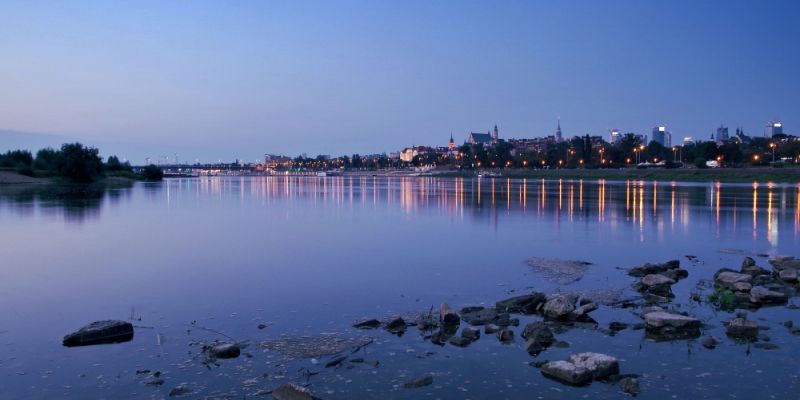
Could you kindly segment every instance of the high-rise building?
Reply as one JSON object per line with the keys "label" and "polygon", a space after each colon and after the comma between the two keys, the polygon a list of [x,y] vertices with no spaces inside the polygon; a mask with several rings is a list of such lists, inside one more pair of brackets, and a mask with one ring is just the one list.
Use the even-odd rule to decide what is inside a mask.
{"label": "high-rise building", "polygon": [[783,130],[782,123],[779,121],[773,121],[769,123],[768,123],[765,129],[765,137],[773,137],[777,135],[781,135],[783,134]]}
{"label": "high-rise building", "polygon": [[558,118],[558,121],[557,130],[555,134],[555,139],[557,142],[561,142],[562,140],[562,133],[560,125],[560,118]]}
{"label": "high-rise building", "polygon": [[667,130],[665,126],[655,126],[652,131],[652,140],[666,147],[671,147],[671,133]]}
{"label": "high-rise building", "polygon": [[609,140],[611,144],[615,144],[619,142],[621,139],[621,135],[618,129],[611,129],[609,134],[610,136],[610,140]]}

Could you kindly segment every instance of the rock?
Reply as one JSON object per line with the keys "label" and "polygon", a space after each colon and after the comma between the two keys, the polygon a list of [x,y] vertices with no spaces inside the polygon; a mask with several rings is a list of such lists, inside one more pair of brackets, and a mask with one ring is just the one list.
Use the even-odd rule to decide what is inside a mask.
{"label": "rock", "polygon": [[440,306],[440,322],[444,325],[460,325],[460,319],[457,313],[446,303],[442,303]]}
{"label": "rock", "polygon": [[643,277],[635,287],[637,291],[642,292],[650,293],[658,295],[667,296],[671,295],[671,285],[675,283],[676,281],[666,276],[659,274],[648,274]]}
{"label": "rock", "polygon": [[578,386],[587,384],[592,380],[592,375],[590,371],[584,367],[580,367],[568,361],[554,361],[542,365],[540,371],[546,377],[568,384]]}
{"label": "rock", "polygon": [[134,335],[133,327],[131,323],[125,321],[111,320],[106,320],[102,321],[97,321],[83,327],[77,331],[64,336],[62,344],[68,347],[125,342],[132,340]]}
{"label": "rock", "polygon": [[605,354],[590,352],[587,352],[569,356],[569,361],[578,367],[586,368],[592,375],[592,379],[602,379],[619,373],[619,364],[616,358]]}
{"label": "rock", "polygon": [[598,305],[595,303],[588,303],[577,308],[568,316],[572,319],[580,319],[588,317],[588,313],[597,309]]}
{"label": "rock", "polygon": [[257,325],[257,329],[262,330],[268,327],[270,325],[268,325],[264,323],[260,323]]}
{"label": "rock", "polygon": [[467,327],[462,330],[461,335],[462,337],[467,339],[471,341],[475,341],[479,339],[480,337],[480,330],[478,329]]}
{"label": "rock", "polygon": [[488,334],[492,334],[497,332],[503,329],[499,326],[495,324],[488,324],[484,326],[484,333]]}
{"label": "rock", "polygon": [[766,287],[760,286],[756,286],[751,289],[749,298],[751,303],[762,304],[785,304],[788,300],[788,296],[783,293],[767,289]]}
{"label": "rock", "polygon": [[397,317],[388,322],[386,326],[386,330],[392,333],[400,335],[404,333],[407,328],[407,324],[402,317]]}
{"label": "rock", "polygon": [[648,333],[657,337],[669,339],[678,338],[686,338],[699,336],[701,323],[698,319],[678,314],[662,311],[654,311],[643,315]]}
{"label": "rock", "polygon": [[758,324],[754,321],[742,317],[738,317],[730,321],[727,325],[726,330],[726,334],[730,337],[741,340],[754,341],[758,338],[759,330]]}
{"label": "rock", "polygon": [[493,308],[475,307],[461,309],[461,319],[471,325],[478,326],[485,325],[493,322],[497,319],[498,315],[497,311]]}
{"label": "rock", "polygon": [[222,359],[226,359],[235,358],[239,356],[241,351],[240,347],[236,344],[232,343],[225,343],[221,344],[218,344],[210,347],[208,351],[209,355],[214,358]]}
{"label": "rock", "polygon": [[715,338],[710,336],[705,338],[701,341],[701,345],[706,348],[709,349],[714,349],[719,343],[719,341]]}
{"label": "rock", "polygon": [[628,274],[635,277],[643,277],[649,274],[660,274],[680,267],[680,260],[672,260],[662,264],[653,264],[647,263],[638,267],[635,267],[629,270]]}
{"label": "rock", "polygon": [[504,328],[497,332],[496,335],[499,341],[503,343],[509,343],[514,341],[514,332],[509,329]]}
{"label": "rock", "polygon": [[621,379],[618,383],[619,388],[622,392],[635,397],[640,393],[639,383],[637,378],[631,377],[626,377]]}
{"label": "rock", "polygon": [[433,378],[432,374],[427,374],[417,378],[409,381],[403,384],[403,388],[411,389],[418,388],[430,385],[433,383]]}
{"label": "rock", "polygon": [[786,328],[790,328],[791,329],[794,325],[793,321],[789,320],[788,320],[783,323],[783,324]]}
{"label": "rock", "polygon": [[554,297],[546,302],[543,308],[543,313],[546,318],[557,320],[565,320],[575,309],[575,299],[571,296],[560,295]]}
{"label": "rock", "polygon": [[345,356],[339,356],[326,363],[324,367],[327,368],[336,367],[338,366],[348,358]]}
{"label": "rock", "polygon": [[766,343],[761,342],[753,344],[753,347],[764,350],[775,350],[779,349],[779,346],[773,343]]}
{"label": "rock", "polygon": [[537,355],[555,342],[555,338],[549,327],[543,322],[534,322],[526,325],[521,335],[526,341],[526,351],[533,356]]}
{"label": "rock", "polygon": [[519,319],[517,318],[510,318],[509,314],[505,313],[501,314],[500,313],[495,321],[496,324],[502,327],[514,326],[518,326],[519,324]]}
{"label": "rock", "polygon": [[736,292],[748,292],[750,291],[752,287],[751,283],[745,282],[737,282],[733,284],[733,286],[732,290]]}
{"label": "rock", "polygon": [[366,319],[368,320],[363,320],[354,324],[353,327],[360,329],[375,329],[380,327],[381,326],[381,322],[379,320],[375,319]]}
{"label": "rock", "polygon": [[537,360],[530,362],[529,365],[535,368],[541,368],[541,367],[549,362],[548,360]]}
{"label": "rock", "polygon": [[779,272],[786,269],[792,269],[796,270],[800,269],[800,259],[796,259],[795,257],[779,256],[767,261],[773,266],[774,270]]}
{"label": "rock", "polygon": [[527,260],[527,264],[536,272],[542,274],[544,278],[554,283],[561,285],[566,285],[580,280],[588,270],[591,263],[582,261],[554,259],[550,259],[534,257]]}
{"label": "rock", "polygon": [[675,269],[669,270],[661,273],[661,275],[665,276],[677,282],[678,281],[687,277],[688,277],[689,274],[688,270],[677,268]]}
{"label": "rock", "polygon": [[609,324],[609,329],[613,331],[620,331],[628,328],[629,324],[621,322],[613,321]]}
{"label": "rock", "polygon": [[281,385],[272,391],[272,397],[277,400],[320,400],[309,389],[292,383],[287,383]]}
{"label": "rock", "polygon": [[419,330],[425,331],[429,331],[439,327],[439,321],[431,314],[421,314],[417,319],[417,326]]}
{"label": "rock", "polygon": [[547,299],[545,294],[537,292],[533,292],[532,294],[519,296],[514,297],[496,302],[495,307],[497,311],[501,311],[526,314],[533,314],[537,312],[538,307],[544,303]]}
{"label": "rock", "polygon": [[185,382],[180,384],[169,391],[169,397],[173,397],[186,395],[191,393],[192,391]]}
{"label": "rock", "polygon": [[786,268],[788,269],[781,270],[779,273],[779,277],[782,281],[792,283],[794,283],[798,281],[798,272],[796,269],[792,269]]}
{"label": "rock", "polygon": [[728,270],[721,270],[716,273],[714,277],[715,283],[719,286],[732,290],[737,291],[736,283],[750,283],[753,279],[752,275],[741,273],[736,272]]}
{"label": "rock", "polygon": [[754,259],[750,257],[745,257],[741,265],[741,269],[743,270],[747,268],[750,268],[757,265]]}
{"label": "rock", "polygon": [[452,345],[458,347],[466,347],[474,341],[462,336],[455,336],[450,338],[448,342]]}

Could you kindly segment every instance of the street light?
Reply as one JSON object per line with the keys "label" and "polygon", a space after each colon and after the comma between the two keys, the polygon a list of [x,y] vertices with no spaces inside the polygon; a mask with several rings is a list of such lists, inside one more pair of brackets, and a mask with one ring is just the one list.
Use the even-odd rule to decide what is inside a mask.
{"label": "street light", "polygon": [[772,152],[772,161],[774,164],[775,160],[775,153],[776,147],[777,147],[775,143],[773,142],[774,143],[770,143],[769,146],[771,148]]}

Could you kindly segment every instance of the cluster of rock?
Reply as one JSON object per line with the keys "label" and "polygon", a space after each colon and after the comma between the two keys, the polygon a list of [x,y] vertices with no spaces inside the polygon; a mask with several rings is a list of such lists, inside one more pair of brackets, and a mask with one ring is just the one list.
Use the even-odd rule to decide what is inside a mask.
{"label": "cluster of rock", "polygon": [[600,353],[586,352],[572,355],[566,360],[548,362],[541,365],[541,372],[544,376],[569,385],[580,386],[589,384],[593,381],[618,382],[621,390],[626,393],[635,396],[639,394],[638,380],[634,377],[621,377],[619,363],[615,357]]}
{"label": "cluster of rock", "polygon": [[773,267],[772,271],[759,267],[752,258],[746,256],[739,271],[725,268],[718,270],[714,276],[714,283],[718,293],[730,292],[733,296],[733,302],[732,306],[753,309],[766,305],[785,304],[794,292],[798,279],[798,269],[800,269],[800,260],[790,257],[780,257],[768,260]]}
{"label": "cluster of rock", "polygon": [[672,285],[684,278],[688,277],[688,271],[680,267],[680,260],[670,260],[665,263],[657,264],[652,264],[648,263],[631,269],[627,272],[630,275],[641,279],[633,286],[637,291],[647,296],[648,300],[657,302],[666,301],[674,297],[672,293]]}

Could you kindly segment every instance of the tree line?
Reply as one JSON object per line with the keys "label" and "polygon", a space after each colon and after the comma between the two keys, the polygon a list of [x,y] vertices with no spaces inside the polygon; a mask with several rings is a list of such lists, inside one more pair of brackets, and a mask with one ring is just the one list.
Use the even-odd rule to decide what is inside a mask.
{"label": "tree line", "polygon": [[88,183],[107,176],[119,176],[135,179],[160,180],[163,176],[161,169],[154,165],[149,165],[142,170],[140,174],[136,174],[128,161],[121,162],[117,156],[111,156],[104,162],[97,148],[85,146],[80,143],[68,143],[63,145],[58,149],[46,148],[39,150],[34,156],[29,150],[12,150],[0,154],[0,168],[12,169],[23,175],[35,177],[62,177],[77,183]]}

